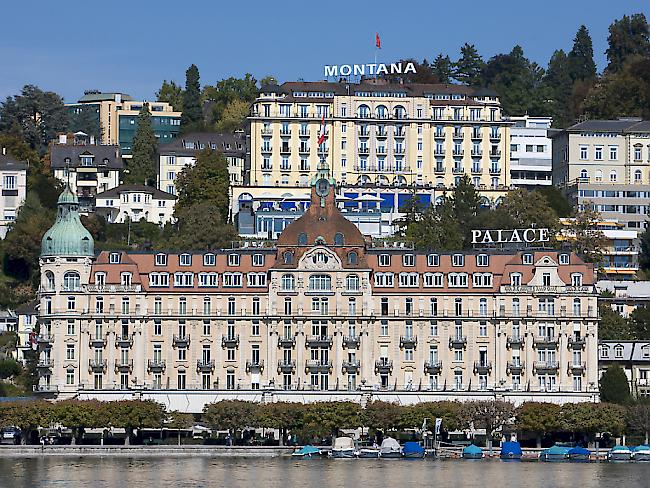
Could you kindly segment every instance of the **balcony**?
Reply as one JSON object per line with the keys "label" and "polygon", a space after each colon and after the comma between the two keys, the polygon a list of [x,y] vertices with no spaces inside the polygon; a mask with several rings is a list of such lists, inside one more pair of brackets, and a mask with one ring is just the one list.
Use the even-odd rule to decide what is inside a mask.
{"label": "balcony", "polygon": [[434,138],[439,139],[444,139],[445,137],[445,135],[443,131],[436,131],[434,134]]}
{"label": "balcony", "polygon": [[291,136],[292,130],[287,128],[288,129],[280,129],[280,135],[283,136]]}
{"label": "balcony", "polygon": [[42,359],[40,360],[39,360],[36,366],[36,368],[40,370],[44,369],[46,370],[50,370],[53,368],[54,362],[52,359]]}
{"label": "balcony", "polygon": [[107,360],[105,359],[89,359],[89,372],[92,373],[102,373],[106,372],[107,366]]}
{"label": "balcony", "polygon": [[455,337],[451,337],[449,340],[449,348],[453,348],[457,349],[461,348],[465,349],[467,345],[467,337],[465,336],[457,336]]}
{"label": "balcony", "polygon": [[273,129],[269,127],[266,127],[261,129],[261,133],[265,135],[272,135],[273,131]]}
{"label": "balcony", "polygon": [[290,337],[278,337],[278,347],[281,348],[283,347],[288,348],[286,347],[294,348],[296,343],[296,339],[294,335]]}
{"label": "balcony", "polygon": [[213,360],[197,360],[197,371],[200,372],[205,372],[205,373],[214,371],[215,367],[215,361]]}
{"label": "balcony", "polygon": [[521,374],[525,369],[525,364],[520,361],[508,361],[506,367],[506,373],[509,374]]}
{"label": "balcony", "polygon": [[586,345],[586,338],[582,337],[575,337],[571,336],[568,340],[568,349],[574,349],[572,350],[580,349],[584,350]]}
{"label": "balcony", "polygon": [[511,335],[513,336],[508,336],[506,340],[506,344],[507,348],[512,348],[512,346],[516,346],[523,347],[524,345],[524,336],[520,335]]}
{"label": "balcony", "polygon": [[98,335],[94,335],[96,336],[91,336],[89,342],[91,348],[102,348],[106,346],[107,342],[106,336]]}
{"label": "balcony", "polygon": [[264,369],[264,361],[262,360],[257,359],[255,360],[247,360],[246,363],[246,371],[247,373],[254,372],[262,372]]}
{"label": "balcony", "polygon": [[462,131],[454,131],[453,136],[454,139],[463,139],[463,135]]}
{"label": "balcony", "polygon": [[188,347],[190,343],[190,336],[186,334],[184,335],[173,335],[173,343],[174,347]]}
{"label": "balcony", "polygon": [[117,335],[115,341],[115,347],[118,348],[128,348],[132,347],[133,343],[133,336],[131,335]]}
{"label": "balcony", "polygon": [[155,360],[148,360],[148,366],[147,364],[148,371],[152,372],[153,373],[162,373],[165,369],[166,368],[166,364],[165,360],[157,359],[153,359]]}
{"label": "balcony", "polygon": [[360,368],[360,360],[356,359],[357,360],[347,361],[343,361],[342,366],[342,371],[345,375],[345,373],[352,374],[358,373],[358,372]]}
{"label": "balcony", "polygon": [[536,373],[542,372],[556,372],[559,368],[559,363],[556,361],[535,361],[533,367],[533,368]]}
{"label": "balcony", "polygon": [[309,130],[303,129],[301,128],[299,131],[299,136],[308,137],[310,136],[310,134]]}
{"label": "balcony", "polygon": [[471,173],[473,174],[477,174],[479,175],[483,173],[483,169],[480,167],[472,167]]}
{"label": "balcony", "polygon": [[299,150],[299,154],[304,155],[309,155],[310,151],[310,148],[305,146],[301,146]]}
{"label": "balcony", "polygon": [[228,336],[223,336],[222,339],[222,348],[233,347],[237,348],[239,345],[239,335],[237,334],[238,335]]}
{"label": "balcony", "polygon": [[376,150],[376,154],[379,155],[386,155],[387,153],[387,151],[385,147],[377,147]]}
{"label": "balcony", "polygon": [[482,150],[478,150],[472,149],[471,154],[472,157],[480,157],[483,155],[483,151]]}
{"label": "balcony", "polygon": [[393,361],[386,359],[380,359],[375,361],[375,373],[380,374],[388,374],[392,373],[393,367]]}
{"label": "balcony", "polygon": [[332,336],[307,336],[305,343],[307,347],[327,347],[331,348],[333,341]]}
{"label": "balcony", "polygon": [[586,363],[584,362],[578,362],[570,361],[567,368],[568,374],[584,374],[586,370]]}
{"label": "balcony", "polygon": [[115,370],[118,372],[131,372],[133,369],[133,359],[116,359],[115,362]]}
{"label": "balcony", "polygon": [[368,147],[359,147],[358,150],[358,154],[363,155],[369,155],[370,151]]}
{"label": "balcony", "polygon": [[417,336],[400,336],[400,349],[415,349],[417,346],[418,341]]}
{"label": "balcony", "polygon": [[481,135],[480,131],[473,131],[471,135],[471,138],[474,140],[480,140],[482,139],[482,135]]}
{"label": "balcony", "polygon": [[491,361],[487,360],[483,360],[485,361],[475,361],[473,371],[474,369],[474,373],[479,374],[488,374],[492,371],[492,366]]}
{"label": "balcony", "polygon": [[456,175],[460,174],[464,174],[464,168],[462,167],[456,167],[452,168],[452,173]]}
{"label": "balcony", "polygon": [[289,155],[291,152],[291,148],[287,146],[282,146],[280,149],[280,154],[287,155]]}
{"label": "balcony", "polygon": [[446,153],[444,149],[434,149],[434,156],[437,156],[444,157]]}
{"label": "balcony", "polygon": [[394,137],[399,138],[404,138],[405,136],[405,132],[402,128],[401,130],[395,130],[394,133]]}
{"label": "balcony", "polygon": [[369,137],[370,135],[370,130],[367,128],[359,128],[358,133],[359,136],[362,137]]}
{"label": "balcony", "polygon": [[493,175],[500,175],[501,173],[501,168],[490,167],[490,174]]}
{"label": "balcony", "polygon": [[288,373],[290,374],[295,372],[296,368],[296,361],[294,360],[288,361],[284,360],[280,360],[279,362],[278,360],[278,367],[277,369],[279,374],[282,373]]}
{"label": "balcony", "polygon": [[490,135],[490,140],[493,141],[500,141],[501,139],[501,135],[502,134],[498,133],[491,132]]}
{"label": "balcony", "polygon": [[437,167],[434,169],[434,173],[437,174],[445,174],[446,172],[446,168],[444,167]]}
{"label": "balcony", "polygon": [[442,370],[442,361],[437,360],[435,361],[426,361],[424,364],[424,372],[425,374],[434,375],[440,374]]}
{"label": "balcony", "polygon": [[556,347],[559,339],[555,336],[534,336],[533,343],[533,347],[547,347],[551,346]]}
{"label": "balcony", "polygon": [[42,347],[50,347],[53,345],[54,341],[54,336],[49,334],[45,334],[41,335],[37,335],[37,344]]}
{"label": "balcony", "polygon": [[405,153],[405,148],[401,147],[396,147],[398,148],[394,148],[393,153],[396,155],[404,155]]}
{"label": "balcony", "polygon": [[324,372],[329,373],[332,369],[332,361],[316,360],[306,360],[305,365],[305,372],[307,373]]}
{"label": "balcony", "polygon": [[261,151],[262,154],[270,154],[272,152],[272,148],[269,146],[262,146]]}
{"label": "balcony", "polygon": [[56,385],[34,385],[33,388],[33,392],[36,394],[54,394],[58,392],[58,386]]}
{"label": "balcony", "polygon": [[355,335],[351,335],[347,336],[343,336],[342,342],[343,348],[350,348],[359,349],[360,345],[360,337]]}
{"label": "balcony", "polygon": [[454,155],[452,156],[456,156],[460,157],[464,156],[464,150],[462,149],[454,149],[452,153]]}

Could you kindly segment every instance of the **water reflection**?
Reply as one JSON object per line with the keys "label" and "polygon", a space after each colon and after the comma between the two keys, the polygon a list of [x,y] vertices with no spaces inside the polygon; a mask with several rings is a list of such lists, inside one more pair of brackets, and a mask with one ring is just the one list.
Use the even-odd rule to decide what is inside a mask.
{"label": "water reflection", "polygon": [[185,458],[45,457],[41,458],[0,458],[0,487],[15,488],[48,487],[74,488],[89,487],[95,488],[124,487],[129,488],[174,486],[179,488],[222,487],[234,488],[243,487],[269,488],[310,487],[417,487],[460,486],[464,488],[479,487],[578,487],[582,488],[599,487],[614,488],[615,484],[621,487],[644,486],[650,477],[650,463],[626,464],[593,463],[589,464],[540,463],[536,462],[504,463],[497,460],[480,462],[417,460],[315,460],[221,458],[217,459],[205,457]]}

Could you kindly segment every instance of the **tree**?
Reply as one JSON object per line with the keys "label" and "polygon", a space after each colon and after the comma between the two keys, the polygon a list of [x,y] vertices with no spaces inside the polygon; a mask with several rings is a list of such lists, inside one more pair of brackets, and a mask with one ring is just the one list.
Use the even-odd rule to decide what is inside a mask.
{"label": "tree", "polygon": [[650,423],[650,401],[646,398],[641,398],[634,402],[629,408],[628,422],[631,429],[640,432],[644,435],[644,444],[649,445]]}
{"label": "tree", "polygon": [[3,380],[15,377],[21,374],[23,370],[22,366],[18,362],[11,358],[6,358],[4,359],[0,359],[0,379],[4,379]]}
{"label": "tree", "polygon": [[160,89],[156,93],[157,101],[169,103],[175,111],[183,112],[183,99],[184,93],[182,87],[173,81],[164,80]]}
{"label": "tree", "polygon": [[233,132],[238,129],[241,129],[250,111],[250,106],[248,102],[236,99],[230,102],[225,108],[219,121],[215,125],[215,131],[225,133]]}
{"label": "tree", "polygon": [[199,130],[203,124],[203,116],[201,102],[201,97],[200,76],[199,71],[196,65],[192,64],[186,71],[186,78],[185,89],[182,98],[182,104],[183,112],[181,118],[181,130],[186,133]]}
{"label": "tree", "polygon": [[643,341],[650,340],[650,309],[646,306],[641,306],[634,309],[629,318],[629,325],[630,331],[634,339],[638,341]]}
{"label": "tree", "polygon": [[590,205],[586,205],[584,210],[578,211],[573,219],[571,219],[568,226],[569,242],[571,249],[587,262],[601,265],[604,259],[604,248],[607,242],[603,232],[598,228],[598,224],[602,221],[601,214],[597,211],[592,209]]}
{"label": "tree", "polygon": [[455,64],[454,78],[461,83],[471,86],[480,86],[482,82],[482,72],[485,63],[473,44],[465,43],[460,50],[461,56]]}
{"label": "tree", "polygon": [[596,65],[593,58],[593,43],[586,25],[581,25],[577,32],[573,42],[573,46],[568,55],[569,75],[573,81],[595,80],[596,76]]}
{"label": "tree", "polygon": [[21,443],[26,444],[31,438],[32,432],[41,426],[50,425],[52,418],[52,407],[49,403],[42,401],[36,402],[23,402],[0,404],[0,425],[15,426],[20,428],[22,432]]}
{"label": "tree", "polygon": [[384,75],[385,78],[392,82],[399,83],[399,82],[406,83],[421,83],[426,84],[439,82],[438,78],[432,73],[432,67],[425,58],[421,63],[412,58],[408,58],[404,59],[400,59],[397,63],[401,63],[405,67],[408,63],[413,63],[416,73],[406,73],[391,75]]}
{"label": "tree", "polygon": [[364,427],[368,427],[372,429],[384,431],[397,428],[401,425],[400,421],[405,408],[396,403],[378,401],[374,401],[367,404],[361,415],[361,422]]}
{"label": "tree", "polygon": [[275,77],[271,75],[266,76],[260,80],[260,87],[262,87],[268,85],[277,85],[278,81]]}
{"label": "tree", "polygon": [[631,399],[628,379],[623,369],[617,365],[610,365],[600,378],[600,397],[602,401],[620,404],[626,403]]}
{"label": "tree", "polygon": [[194,423],[194,416],[191,414],[174,411],[169,413],[167,418],[165,424],[167,428],[177,430],[177,442],[180,447],[181,444],[181,430],[185,430],[193,428]]}
{"label": "tree", "polygon": [[561,423],[563,431],[575,434],[582,434],[586,436],[589,443],[594,442],[597,433],[606,432],[616,436],[621,435],[625,429],[627,412],[625,408],[619,405],[604,403],[567,403],[562,405],[561,414]]}
{"label": "tree", "polygon": [[422,212],[416,212],[413,217],[412,221],[406,224],[402,233],[403,237],[412,242],[416,249],[421,250],[433,249],[444,250],[458,250],[463,248],[464,236],[454,214],[453,205],[450,199],[444,195],[436,207],[430,206]]}
{"label": "tree", "polygon": [[52,420],[72,429],[72,438],[71,442],[74,446],[79,436],[85,428],[96,427],[105,427],[100,424],[101,420],[98,414],[101,405],[99,401],[88,401],[68,400],[57,402],[53,407]]}
{"label": "tree", "polygon": [[502,432],[504,427],[513,422],[515,415],[515,405],[509,402],[494,400],[488,400],[486,401],[474,401],[468,402],[463,405],[463,413],[465,420],[472,424],[473,428],[481,428],[485,429],[488,449],[492,452],[492,441],[497,432]]}
{"label": "tree", "polygon": [[209,108],[206,114],[206,122],[209,126],[215,124],[222,119],[225,108],[234,100],[238,100],[246,102],[250,104],[256,99],[259,93],[256,80],[252,75],[247,73],[244,78],[238,78],[232,77],[219,81],[215,86],[205,86],[202,95],[204,100]]}
{"label": "tree", "polygon": [[69,121],[68,130],[75,133],[79,131],[83,132],[89,136],[93,136],[98,141],[100,141],[102,136],[102,129],[100,119],[99,110],[100,109],[93,105],[82,107],[78,107],[75,112],[69,115]]}
{"label": "tree", "polygon": [[337,436],[339,429],[347,429],[356,428],[361,425],[361,408],[359,404],[351,402],[316,402],[311,404],[306,408],[304,413],[302,430],[310,435],[318,439],[331,436]]}
{"label": "tree", "polygon": [[127,161],[127,170],[124,179],[125,184],[142,184],[151,186],[155,185],[156,176],[155,159],[157,148],[157,140],[154,133],[151,120],[151,115],[148,103],[144,103],[142,108],[139,113],[137,120],[137,127],[133,142],[133,151],[132,158]]}
{"label": "tree", "polygon": [[535,189],[534,192],[538,193],[544,196],[550,208],[554,210],[556,214],[559,218],[569,217],[573,210],[571,205],[559,189],[552,185],[547,186],[542,186]]}
{"label": "tree", "polygon": [[248,427],[256,427],[257,404],[251,402],[234,400],[223,400],[215,403],[206,404],[203,410],[203,418],[213,429],[232,431],[234,435]]}
{"label": "tree", "polygon": [[532,192],[525,189],[516,189],[507,193],[503,199],[496,212],[505,214],[507,219],[517,228],[529,228],[534,227],[547,228],[555,232],[559,227],[559,220],[556,213],[550,206],[548,201],[544,195],[538,192]]}
{"label": "tree", "polygon": [[174,224],[168,224],[163,231],[162,241],[165,245],[158,245],[159,248],[167,248],[179,250],[209,250],[229,247],[237,238],[237,233],[234,227],[223,220],[221,208],[210,201],[181,207],[175,209],[175,216],[178,221]]}
{"label": "tree", "polygon": [[0,132],[8,133],[19,136],[35,149],[43,153],[50,141],[55,138],[58,133],[65,132],[68,126],[68,114],[61,97],[53,92],[45,92],[33,85],[24,85],[20,95],[9,97],[4,102],[0,103]]}
{"label": "tree", "polygon": [[462,404],[454,401],[440,401],[438,402],[424,402],[404,408],[400,426],[408,428],[416,428],[422,426],[425,418],[428,419],[429,425],[437,418],[442,418],[441,431],[450,431],[462,428]]}
{"label": "tree", "polygon": [[276,429],[280,430],[280,445],[284,445],[287,431],[292,431],[299,428],[303,423],[304,405],[299,403],[285,402],[275,402],[273,403],[265,403],[258,406],[256,418],[256,423],[259,427]]}
{"label": "tree", "polygon": [[464,237],[465,246],[471,246],[471,230],[476,219],[482,209],[481,204],[481,198],[476,188],[472,183],[468,175],[464,175],[455,186],[450,200],[454,215],[458,225]]}
{"label": "tree", "polygon": [[599,313],[600,321],[598,331],[599,340],[631,340],[633,337],[628,321],[612,308],[610,304],[606,302],[601,302],[599,305]]}
{"label": "tree", "polygon": [[561,408],[558,404],[534,402],[525,402],[516,410],[515,417],[515,424],[518,432],[535,434],[538,449],[541,448],[542,438],[549,433],[559,430],[560,426],[560,418]]}
{"label": "tree", "polygon": [[130,445],[130,439],[133,434],[133,429],[148,428],[160,428],[167,417],[164,406],[151,400],[126,400],[122,401],[105,402],[101,406],[100,418],[99,423],[105,426],[111,426],[125,429],[127,434],[125,440],[126,445]]}
{"label": "tree", "polygon": [[229,209],[229,181],[228,162],[221,153],[206,149],[198,154],[195,164],[191,166],[186,166],[179,174],[176,181],[176,186],[178,193],[178,198],[176,210],[207,202],[219,208],[223,222],[227,222]]}
{"label": "tree", "polygon": [[[569,100],[572,92],[573,84],[570,71],[570,62],[564,51],[561,49],[555,51],[551,57],[545,74],[542,83],[549,98],[548,110],[553,119],[553,125],[556,127],[566,127],[574,117],[570,109]],[[550,186],[542,188],[555,188]]]}
{"label": "tree", "polygon": [[608,61],[608,65],[606,69],[606,73],[615,73],[622,70],[624,64],[627,59],[636,55],[647,56],[650,52],[649,27],[645,16],[642,12],[629,16],[625,15],[620,19],[615,20],[609,27],[608,43],[609,47],[606,51]]}
{"label": "tree", "polygon": [[451,79],[453,74],[453,63],[448,55],[444,56],[440,53],[433,62],[431,66],[431,70],[433,75],[437,80],[437,82],[447,84],[451,83]]}

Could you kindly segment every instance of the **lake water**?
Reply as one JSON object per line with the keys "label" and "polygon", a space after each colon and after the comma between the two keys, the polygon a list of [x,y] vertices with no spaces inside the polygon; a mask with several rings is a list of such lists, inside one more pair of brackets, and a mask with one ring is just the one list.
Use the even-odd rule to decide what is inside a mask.
{"label": "lake water", "polygon": [[594,487],[623,488],[639,486],[650,486],[650,463],[629,463],[623,464],[595,463],[585,464],[522,462],[439,460],[294,460],[286,458],[184,458],[58,457],[0,459],[0,488],[17,488],[47,487],[56,488],[108,488],[172,487],[181,488],[214,487],[236,488],[240,487],[273,488],[316,487],[320,488],[347,487],[359,488],[372,487],[446,487],[465,488],[558,487],[587,488]]}

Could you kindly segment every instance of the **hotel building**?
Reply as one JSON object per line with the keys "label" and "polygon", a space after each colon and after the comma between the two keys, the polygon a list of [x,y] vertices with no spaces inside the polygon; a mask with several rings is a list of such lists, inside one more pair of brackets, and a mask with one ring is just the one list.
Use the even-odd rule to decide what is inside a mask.
{"label": "hotel building", "polygon": [[[325,158],[346,199],[363,198],[365,193],[376,199],[376,216],[361,216],[359,220],[369,219],[377,229],[389,229],[399,215],[399,209],[414,192],[423,204],[428,204],[450,189],[464,175],[468,175],[484,197],[486,204],[492,204],[509,189],[511,184],[509,164],[510,122],[503,119],[498,97],[492,91],[457,85],[398,84],[377,80],[366,80],[360,83],[336,82],[290,82],[262,87],[260,95],[253,105],[250,117],[250,180],[248,184],[233,187],[232,204],[234,217],[243,209],[245,218],[237,220],[242,236],[276,236],[300,214],[285,212],[281,215],[260,214],[258,212],[283,210],[281,202],[309,201],[304,196],[323,149]],[[322,120],[325,124],[325,142],[319,149],[318,140]],[[347,202],[346,207],[357,208],[357,202]]]}
{"label": "hotel building", "polygon": [[27,184],[27,164],[18,161],[6,155],[3,147],[0,153],[0,182],[1,186],[0,199],[0,239],[4,239],[8,230],[10,225],[15,221],[18,210],[25,200]]}
{"label": "hotel building", "polygon": [[598,397],[597,328],[598,324],[593,266],[566,252],[537,249],[445,253],[416,251],[404,244],[373,241],[342,215],[335,203],[335,183],[324,163],[311,180],[311,204],[304,215],[289,225],[274,243],[256,241],[214,251],[169,253],[94,251],[92,237],[79,221],[76,196],[66,189],[60,197],[58,219],[42,240],[39,322],[40,378],[37,392],[56,398],[153,398],[176,410],[200,412],[205,403],[232,398],[260,401],[368,400],[373,398],[404,403],[439,400],[504,399],[518,403],[528,400],[559,402],[597,401]]}
{"label": "hotel building", "polygon": [[552,140],[548,137],[547,132],[551,127],[552,117],[534,117],[525,115],[521,116],[508,118],[513,124],[510,130],[510,169],[511,185],[527,188],[534,188],[538,186],[550,186],[552,182]]}

